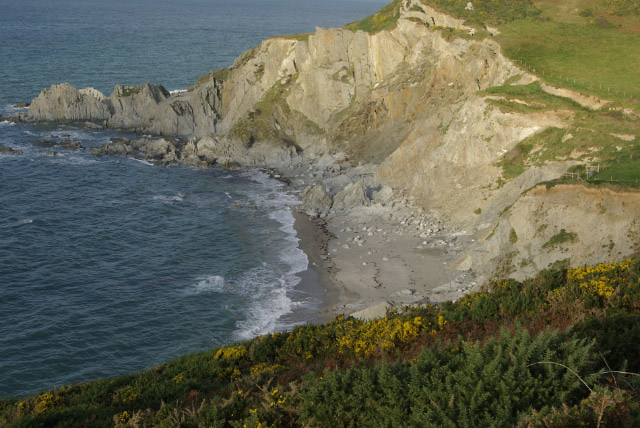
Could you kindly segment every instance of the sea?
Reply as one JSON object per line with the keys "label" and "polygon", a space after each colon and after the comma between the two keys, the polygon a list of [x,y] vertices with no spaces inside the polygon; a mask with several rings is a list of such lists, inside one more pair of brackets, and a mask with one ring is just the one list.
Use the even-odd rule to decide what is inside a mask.
{"label": "sea", "polygon": [[[22,155],[0,155],[0,396],[24,396],[62,385],[141,371],[186,353],[201,351],[311,321],[322,304],[322,291],[301,285],[301,273],[308,269],[308,258],[299,248],[291,209],[299,199],[283,184],[259,170],[200,169],[183,166],[158,167],[143,161],[120,157],[95,157],[85,150],[39,147],[37,141],[75,141],[86,147],[100,146],[116,136],[136,137],[109,131],[89,131],[75,124],[16,125],[5,121],[0,123],[0,144],[22,151]],[[238,55],[271,36],[313,32],[316,26],[337,27],[366,16],[381,8],[386,1],[232,0],[3,0],[0,4],[0,112],[4,115],[22,111],[16,104],[30,100],[49,85],[66,81],[77,87],[93,87],[108,95],[117,83],[136,85],[148,82],[163,84],[170,92],[186,89],[200,76],[213,69],[229,66]]]}

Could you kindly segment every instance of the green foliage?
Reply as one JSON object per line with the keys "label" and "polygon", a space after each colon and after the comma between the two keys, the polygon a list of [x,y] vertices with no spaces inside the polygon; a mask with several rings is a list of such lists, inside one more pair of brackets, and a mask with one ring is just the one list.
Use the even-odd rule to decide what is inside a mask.
{"label": "green foliage", "polygon": [[[457,301],[434,305],[413,306],[369,323],[344,316],[324,324],[300,326],[288,332],[270,334],[215,350],[185,356],[141,373],[64,387],[21,399],[9,398],[0,401],[0,425],[20,427],[43,426],[204,426],[227,427],[308,426],[499,426],[562,426],[597,420],[600,415],[611,426],[637,426],[639,382],[629,375],[605,373],[609,370],[637,371],[640,337],[640,260],[629,260],[574,269],[550,269],[523,283],[513,280],[493,281],[488,292],[470,293]],[[573,372],[555,364],[533,364],[542,361],[564,364]],[[576,373],[587,382],[589,389],[580,382]]]}
{"label": "green foliage", "polygon": [[[640,148],[634,143],[634,136],[640,135],[640,121],[625,113],[619,108],[612,110],[593,111],[582,107],[572,101],[543,92],[538,82],[527,85],[508,85],[486,89],[483,93],[490,95],[489,102],[504,112],[532,113],[544,111],[565,117],[568,126],[564,129],[552,127],[542,131],[523,141],[505,155],[499,164],[503,169],[505,178],[510,179],[516,177],[529,167],[535,165],[541,165],[548,161],[575,159],[582,159],[586,164],[595,163],[592,159],[597,158],[601,173],[588,177],[591,182],[615,181],[632,185],[640,181]],[[573,167],[572,172],[581,173],[581,178],[587,179],[585,166]]]}
{"label": "green foliage", "polygon": [[561,145],[562,138],[565,134],[565,130],[558,128],[550,127],[520,142],[504,155],[499,164],[503,169],[503,177],[508,180],[517,177],[525,171],[530,156],[530,152],[535,148],[539,148],[543,147],[547,149],[549,153],[556,153],[554,149]]}
{"label": "green foliage", "polygon": [[554,365],[530,365],[542,361],[555,361],[569,366],[575,371],[579,371],[586,365],[590,346],[584,340],[568,339],[556,333],[543,333],[533,338],[524,329],[513,335],[505,331],[484,344],[461,342],[445,350],[425,349],[414,363],[381,364],[372,368],[364,367],[352,368],[346,371],[325,371],[321,377],[310,376],[305,379],[300,396],[299,412],[303,425],[340,427],[357,426],[445,426],[511,426],[532,407],[540,408],[546,405],[559,405],[584,387],[572,373]]}
{"label": "green foliage", "polygon": [[228,76],[231,70],[224,68],[220,68],[212,71],[204,75],[199,77],[196,81],[193,86],[195,87],[200,86],[214,79],[224,81]]}
{"label": "green foliage", "polygon": [[640,3],[636,0],[602,0],[603,6],[607,9],[609,14],[613,15],[614,14],[619,16],[630,15],[640,15]]}
{"label": "green foliage", "polygon": [[576,234],[571,232],[567,232],[565,229],[561,229],[558,233],[552,236],[542,247],[544,249],[549,248],[553,248],[564,243],[570,242],[574,242],[577,236]]}
{"label": "green foliage", "polygon": [[516,243],[517,243],[518,239],[517,233],[516,232],[512,227],[509,236],[509,241],[512,245]]}
{"label": "green foliage", "polygon": [[248,113],[246,117],[236,121],[230,131],[231,135],[247,142],[260,141],[268,140],[273,138],[279,139],[279,132],[273,127],[274,119],[278,119],[281,122],[289,121],[302,129],[309,134],[323,134],[325,131],[299,111],[291,109],[285,100],[291,87],[290,83],[298,77],[296,76],[290,78],[289,82],[285,83],[278,81],[263,95],[261,100],[254,105],[252,111]]}
{"label": "green foliage", "polygon": [[124,97],[135,95],[140,93],[144,87],[145,86],[141,85],[136,87],[129,86],[125,86],[122,91],[121,96]]}
{"label": "green foliage", "polygon": [[392,2],[374,14],[361,20],[345,25],[345,28],[352,31],[364,31],[370,33],[375,33],[384,30],[391,30],[396,27],[400,14],[400,9],[402,0],[393,0]]}

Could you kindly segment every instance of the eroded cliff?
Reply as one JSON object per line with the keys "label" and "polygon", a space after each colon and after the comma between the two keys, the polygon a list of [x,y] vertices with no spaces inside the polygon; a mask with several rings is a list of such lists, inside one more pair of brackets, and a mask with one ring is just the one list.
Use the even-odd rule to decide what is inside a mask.
{"label": "eroded cliff", "polygon": [[[214,71],[200,78],[186,93],[170,94],[160,86],[147,84],[135,88],[118,86],[108,98],[93,89],[78,90],[66,84],[52,86],[33,100],[25,121],[92,121],[106,127],[154,134],[189,137],[173,160],[195,165],[216,163],[283,167],[304,162],[327,162],[327,154],[339,154],[327,166],[336,174],[362,163],[375,176],[358,184],[369,195],[386,185],[393,188],[397,197],[405,197],[413,204],[444,217],[452,226],[477,237],[477,245],[460,258],[459,269],[473,268],[485,276],[500,270],[517,277],[527,276],[563,258],[582,265],[625,256],[634,251],[638,200],[612,192],[600,194],[574,186],[542,190],[536,184],[561,177],[569,167],[580,162],[574,158],[552,158],[531,165],[511,178],[504,173],[504,158],[522,143],[548,129],[567,128],[572,112],[553,110],[522,111],[500,108],[489,88],[527,85],[538,80],[502,55],[500,45],[488,37],[476,35],[474,29],[415,0],[393,2],[398,23],[392,29],[374,32],[318,28],[314,34],[271,38],[239,57],[230,68]],[[552,235],[575,229],[577,238],[565,247],[543,247]],[[333,196],[359,179],[344,173],[344,178],[322,184]],[[566,211],[573,218],[589,218],[578,226],[566,223]],[[541,89],[560,97],[572,96],[545,85]],[[617,213],[624,212],[631,220],[620,220]],[[617,251],[603,250],[612,241]],[[519,239],[513,242],[512,229]],[[607,209],[592,208],[601,204]]]}

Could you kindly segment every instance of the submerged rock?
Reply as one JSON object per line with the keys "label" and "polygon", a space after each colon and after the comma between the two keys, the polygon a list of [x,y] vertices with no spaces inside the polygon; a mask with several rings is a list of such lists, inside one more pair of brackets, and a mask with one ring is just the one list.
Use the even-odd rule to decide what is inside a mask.
{"label": "submerged rock", "polygon": [[21,150],[17,149],[12,149],[14,148],[4,146],[0,144],[0,154],[16,155],[20,155],[24,153]]}

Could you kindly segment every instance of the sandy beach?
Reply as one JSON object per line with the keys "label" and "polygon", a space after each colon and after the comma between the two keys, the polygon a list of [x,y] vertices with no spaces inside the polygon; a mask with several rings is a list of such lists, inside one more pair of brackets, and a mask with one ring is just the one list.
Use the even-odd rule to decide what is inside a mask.
{"label": "sandy beach", "polygon": [[[473,236],[464,231],[450,229],[433,214],[412,206],[399,198],[385,203],[375,203],[342,211],[333,211],[325,216],[310,216],[294,208],[295,224],[300,248],[306,253],[309,260],[309,269],[300,274],[302,280],[299,287],[320,289],[323,305],[311,322],[329,320],[342,313],[367,319],[384,315],[387,309],[420,303],[434,303],[457,299],[477,286],[473,273],[458,263],[461,254],[473,240]],[[299,170],[293,169],[285,172],[271,173],[274,177],[285,180],[290,184],[293,192],[298,193],[320,177],[326,180],[335,179],[335,175],[326,176],[316,171],[302,174]]]}

